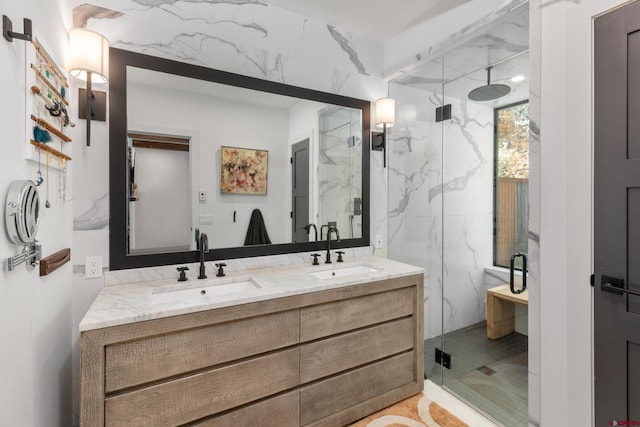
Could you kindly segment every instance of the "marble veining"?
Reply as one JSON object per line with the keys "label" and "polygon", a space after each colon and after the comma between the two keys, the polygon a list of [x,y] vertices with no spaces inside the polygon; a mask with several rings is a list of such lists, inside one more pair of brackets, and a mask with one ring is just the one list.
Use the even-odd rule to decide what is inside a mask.
{"label": "marble veining", "polygon": [[255,53],[256,57],[253,57],[245,51],[237,44],[224,38],[211,35],[200,32],[194,33],[182,33],[175,36],[168,42],[157,42],[145,44],[115,40],[112,45],[129,50],[136,50],[150,54],[160,54],[181,60],[201,65],[207,65],[207,63],[201,55],[206,46],[211,43],[216,44],[220,44],[231,48],[239,56],[245,59],[255,67],[263,77],[268,77],[281,82],[284,80],[282,73],[282,59],[278,54],[275,61],[274,67],[270,68],[267,62],[265,53],[261,55],[259,50]]}
{"label": "marble veining", "polygon": [[[177,282],[176,278],[105,287],[100,293],[80,323],[80,331],[100,328],[219,308],[337,288],[379,280],[383,280],[423,273],[421,268],[378,257],[364,257],[339,264],[312,266],[310,262],[302,264],[229,272],[225,278],[217,278],[213,275],[207,280],[193,280],[183,283]],[[151,300],[153,292],[200,287],[219,284],[232,284],[237,281],[245,281],[249,279],[259,286],[252,289],[246,289],[240,294],[220,295],[207,301],[187,299],[152,305]],[[373,271],[339,277],[333,277],[324,279],[314,277],[309,273],[360,266],[369,266]]]}
{"label": "marble veining", "polygon": [[351,61],[356,68],[359,73],[366,76],[370,75],[366,72],[366,70],[364,66],[358,57],[357,51],[350,45],[349,40],[338,31],[335,27],[331,25],[327,25],[327,29],[335,41],[339,44],[343,51],[347,53]]}
{"label": "marble veining", "polygon": [[91,207],[74,218],[74,231],[85,230],[99,230],[107,228],[109,224],[109,198],[108,194],[103,194],[93,201]]}
{"label": "marble veining", "polygon": [[89,19],[115,19],[121,17],[124,13],[86,3],[76,6],[73,10],[73,25],[77,28],[86,28]]}

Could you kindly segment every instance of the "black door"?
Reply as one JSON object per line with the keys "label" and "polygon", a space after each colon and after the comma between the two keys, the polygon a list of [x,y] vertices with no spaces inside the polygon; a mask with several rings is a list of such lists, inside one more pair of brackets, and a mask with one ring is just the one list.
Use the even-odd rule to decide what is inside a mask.
{"label": "black door", "polygon": [[619,425],[632,425],[619,422],[633,421],[640,422],[640,207],[640,2],[636,2],[595,19],[595,85],[594,112],[595,116],[594,185],[594,255],[595,275],[594,316],[595,408],[596,426]]}
{"label": "black door", "polygon": [[309,241],[309,236],[305,228],[309,223],[309,139],[297,143],[292,146],[292,242],[304,242]]}

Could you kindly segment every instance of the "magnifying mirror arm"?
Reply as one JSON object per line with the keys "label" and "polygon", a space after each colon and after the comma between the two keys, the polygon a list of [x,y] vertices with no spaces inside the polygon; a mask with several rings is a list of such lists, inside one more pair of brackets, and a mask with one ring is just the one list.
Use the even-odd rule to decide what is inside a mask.
{"label": "magnifying mirror arm", "polygon": [[8,271],[13,271],[15,267],[24,262],[26,263],[26,267],[28,271],[33,270],[41,259],[42,252],[41,249],[41,245],[37,245],[37,241],[33,241],[25,246],[23,250],[20,254],[13,257],[7,259],[6,267]]}

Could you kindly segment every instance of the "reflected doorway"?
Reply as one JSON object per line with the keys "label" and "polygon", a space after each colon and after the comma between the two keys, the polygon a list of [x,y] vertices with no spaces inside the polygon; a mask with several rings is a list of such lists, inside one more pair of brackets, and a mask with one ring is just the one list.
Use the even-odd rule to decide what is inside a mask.
{"label": "reflected doorway", "polygon": [[141,133],[129,133],[129,250],[130,254],[189,250],[191,242],[191,202],[189,156],[189,138]]}

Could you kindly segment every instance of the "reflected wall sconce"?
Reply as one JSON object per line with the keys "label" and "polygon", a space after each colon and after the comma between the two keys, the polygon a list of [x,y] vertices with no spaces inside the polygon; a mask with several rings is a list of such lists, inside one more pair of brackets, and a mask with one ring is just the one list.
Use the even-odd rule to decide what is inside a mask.
{"label": "reflected wall sconce", "polygon": [[93,31],[82,28],[74,28],[69,31],[69,44],[67,68],[71,75],[87,82],[86,89],[79,88],[79,98],[78,117],[86,120],[86,145],[90,147],[91,120],[106,121],[106,91],[92,91],[92,83],[106,83],[108,79],[109,59],[109,44],[107,39],[102,35]]}
{"label": "reflected wall sconce", "polygon": [[393,126],[395,122],[395,100],[391,98],[382,98],[375,101],[375,123],[377,128],[382,128],[383,132],[372,132],[372,151],[383,151],[383,167],[386,167],[386,154],[387,128]]}
{"label": "reflected wall sconce", "polygon": [[398,107],[397,129],[398,127],[400,131],[409,131],[415,129],[417,120],[417,110],[415,104],[401,104]]}

